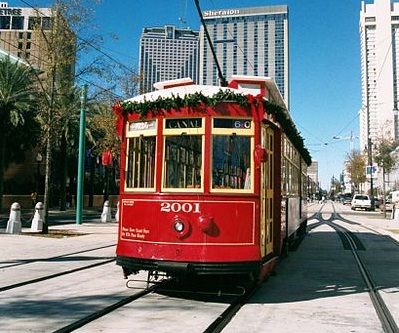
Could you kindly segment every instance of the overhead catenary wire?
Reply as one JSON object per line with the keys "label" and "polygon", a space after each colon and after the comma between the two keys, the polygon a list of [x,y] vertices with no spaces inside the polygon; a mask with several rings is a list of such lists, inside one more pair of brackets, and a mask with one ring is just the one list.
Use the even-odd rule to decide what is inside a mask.
{"label": "overhead catenary wire", "polygon": [[[108,54],[101,50],[101,48],[95,45],[82,37],[76,36],[76,38],[82,42],[86,43],[85,44],[106,57],[107,58],[116,64],[117,64],[122,68],[123,68],[130,73],[134,75],[137,75],[137,73],[127,66]],[[23,3],[29,7],[33,9],[39,14],[45,16],[47,15],[42,12],[36,7],[27,1],[25,0],[19,0]]]}
{"label": "overhead catenary wire", "polygon": [[[124,97],[114,92],[109,88],[106,88],[99,85],[95,83],[94,82],[84,78],[77,75],[75,75],[75,77],[79,77],[79,80],[81,80],[91,85],[92,86],[97,88],[106,93],[110,93],[117,99],[123,99]],[[50,63],[46,60],[33,54],[30,54],[30,57],[37,59],[35,60],[39,60],[43,63],[50,65]],[[10,42],[0,37],[0,41],[4,42],[5,43],[9,46],[11,47],[18,48],[17,45],[13,44]],[[25,61],[31,68],[35,69],[35,65],[31,63],[30,59],[26,58],[21,60]],[[37,44],[34,44],[39,48],[41,47]]]}

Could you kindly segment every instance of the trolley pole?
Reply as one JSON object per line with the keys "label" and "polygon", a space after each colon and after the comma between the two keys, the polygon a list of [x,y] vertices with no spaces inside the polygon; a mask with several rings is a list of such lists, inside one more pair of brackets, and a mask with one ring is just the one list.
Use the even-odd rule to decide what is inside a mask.
{"label": "trolley pole", "polygon": [[81,103],[80,118],[79,143],[78,169],[77,189],[76,202],[76,224],[80,225],[82,222],[83,198],[84,172],[85,143],[85,137],[86,117],[85,112],[87,97],[87,85],[84,85],[82,89],[80,99]]}

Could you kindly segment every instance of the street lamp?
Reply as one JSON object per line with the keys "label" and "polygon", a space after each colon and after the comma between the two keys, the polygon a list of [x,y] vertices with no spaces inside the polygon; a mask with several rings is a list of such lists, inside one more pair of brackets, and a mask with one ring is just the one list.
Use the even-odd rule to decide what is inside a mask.
{"label": "street lamp", "polygon": [[43,159],[42,155],[39,153],[38,152],[36,157],[37,169],[37,177],[36,190],[36,194],[38,197],[39,190],[39,186],[40,170],[40,165]]}

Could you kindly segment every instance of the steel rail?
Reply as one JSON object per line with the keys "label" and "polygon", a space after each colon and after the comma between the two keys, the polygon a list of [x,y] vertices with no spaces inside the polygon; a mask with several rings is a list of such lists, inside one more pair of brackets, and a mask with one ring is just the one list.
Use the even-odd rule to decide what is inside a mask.
{"label": "steel rail", "polygon": [[335,225],[342,233],[346,238],[351,247],[351,251],[358,267],[361,275],[365,283],[367,288],[374,307],[379,318],[381,322],[384,332],[389,333],[399,333],[399,329],[391,313],[388,308],[377,289],[372,279],[371,275],[368,271],[365,264],[363,262],[358,253],[357,247],[353,238],[349,232],[344,228],[336,224]]}

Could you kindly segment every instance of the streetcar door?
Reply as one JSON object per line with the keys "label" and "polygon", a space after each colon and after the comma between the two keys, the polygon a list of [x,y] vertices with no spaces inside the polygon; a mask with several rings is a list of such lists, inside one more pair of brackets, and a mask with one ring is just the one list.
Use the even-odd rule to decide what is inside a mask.
{"label": "streetcar door", "polygon": [[263,127],[261,137],[261,146],[265,148],[267,153],[267,162],[261,164],[261,207],[260,234],[261,238],[260,242],[261,246],[261,253],[262,257],[273,252],[273,236],[274,232],[273,228],[274,212],[274,159],[274,131],[269,127]]}

